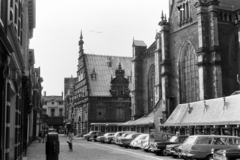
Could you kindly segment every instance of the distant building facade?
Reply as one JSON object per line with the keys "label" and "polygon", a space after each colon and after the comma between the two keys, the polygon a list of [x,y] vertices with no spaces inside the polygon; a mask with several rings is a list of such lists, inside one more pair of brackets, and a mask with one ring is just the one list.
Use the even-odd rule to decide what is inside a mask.
{"label": "distant building facade", "polygon": [[[83,134],[88,132],[90,129],[90,123],[109,123],[125,122],[131,119],[131,102],[130,93],[131,83],[130,79],[131,75],[131,65],[132,57],[125,57],[107,56],[87,54],[84,53],[83,46],[82,34],[81,33],[79,44],[79,53],[78,64],[77,77],[75,85],[74,101],[75,115],[75,120],[77,133]],[[107,130],[111,130],[115,129],[110,126],[107,128],[97,128],[103,131]]]}
{"label": "distant building facade", "polygon": [[74,89],[76,78],[77,77],[72,77],[68,78],[64,78],[64,97],[65,116],[64,123],[67,124],[71,124],[72,127],[74,124],[74,120],[75,116],[74,113],[75,113],[73,101],[74,95]]}
{"label": "distant building facade", "polygon": [[44,122],[49,126],[47,127],[51,127],[59,131],[59,129],[63,128],[64,126],[63,119],[64,121],[65,113],[63,95],[63,93],[62,92],[62,96],[47,96],[45,90],[43,98],[43,111],[46,116],[45,117]]}

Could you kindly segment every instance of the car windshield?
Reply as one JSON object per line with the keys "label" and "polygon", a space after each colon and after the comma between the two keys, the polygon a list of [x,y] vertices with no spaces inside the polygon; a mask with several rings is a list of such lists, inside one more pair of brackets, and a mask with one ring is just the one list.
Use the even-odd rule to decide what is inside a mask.
{"label": "car windshield", "polygon": [[115,133],[110,133],[106,136],[113,136],[114,134]]}
{"label": "car windshield", "polygon": [[194,137],[190,137],[183,143],[186,144],[193,144],[195,140],[195,138]]}
{"label": "car windshield", "polygon": [[110,133],[105,133],[104,136],[108,136],[109,134]]}
{"label": "car windshield", "polygon": [[143,140],[141,139],[146,139],[147,135],[140,135],[135,139],[137,140],[141,140],[139,139]]}
{"label": "car windshield", "polygon": [[117,136],[121,136],[122,134],[123,133],[117,132],[113,135],[116,137]]}
{"label": "car windshield", "polygon": [[171,137],[169,141],[172,142],[176,142],[178,138],[177,136],[172,136],[174,137]]}
{"label": "car windshield", "polygon": [[147,141],[149,140],[149,135],[147,135],[144,140],[148,140]]}
{"label": "car windshield", "polygon": [[126,133],[122,134],[122,137],[125,137],[129,135],[129,133]]}
{"label": "car windshield", "polygon": [[125,137],[127,138],[131,138],[135,135],[132,134],[130,134]]}

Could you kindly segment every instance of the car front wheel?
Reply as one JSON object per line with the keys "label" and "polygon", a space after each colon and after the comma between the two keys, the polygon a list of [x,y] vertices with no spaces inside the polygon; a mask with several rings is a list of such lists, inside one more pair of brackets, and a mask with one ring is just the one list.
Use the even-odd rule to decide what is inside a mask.
{"label": "car front wheel", "polygon": [[162,148],[162,154],[163,156],[167,156],[168,154],[167,150],[166,149],[165,147],[163,150]]}
{"label": "car front wheel", "polygon": [[212,160],[213,158],[213,156],[212,155],[208,155],[205,159],[206,160]]}

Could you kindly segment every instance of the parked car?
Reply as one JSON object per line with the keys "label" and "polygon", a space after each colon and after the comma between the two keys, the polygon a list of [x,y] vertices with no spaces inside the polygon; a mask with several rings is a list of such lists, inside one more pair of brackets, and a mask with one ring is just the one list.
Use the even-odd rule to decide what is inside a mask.
{"label": "parked car", "polygon": [[169,140],[165,141],[155,142],[151,149],[154,153],[164,155],[162,156],[167,156],[169,153],[166,148],[167,145],[172,144],[176,144],[183,143],[188,136],[186,135],[180,135],[176,136],[172,136]]}
{"label": "parked car", "polygon": [[140,135],[142,134],[140,133],[131,133],[127,135],[127,136],[119,138],[118,142],[120,143],[118,143],[120,146],[127,147],[125,148],[129,147],[130,144],[132,140],[133,140]]}
{"label": "parked car", "polygon": [[223,149],[218,150],[214,152],[213,150],[213,160],[233,160],[240,159],[240,145],[236,146],[234,146],[229,148]]}
{"label": "parked car", "polygon": [[97,132],[97,133],[89,138],[90,141],[95,141],[96,143],[97,140],[98,135],[99,136],[103,136],[105,134],[102,132]]}
{"label": "parked car", "polygon": [[114,134],[113,132],[109,133],[106,133],[102,136],[97,136],[96,141],[105,143],[105,141],[106,137],[111,136],[115,135]]}
{"label": "parked car", "polygon": [[147,141],[142,141],[141,144],[141,149],[146,152],[148,152],[150,147],[149,144],[149,137]]}
{"label": "parked car", "polygon": [[122,135],[114,138],[114,142],[113,143],[118,145],[119,143],[119,139],[123,137],[125,137],[131,133],[136,133],[134,132],[130,132],[126,131],[122,133]]}
{"label": "parked car", "polygon": [[149,149],[150,151],[158,154],[159,152],[160,154],[160,149],[157,148],[158,141],[159,142],[168,142],[170,138],[174,136],[175,134],[170,133],[158,132],[154,132],[150,133],[149,145]]}
{"label": "parked car", "polygon": [[187,140],[183,143],[181,149],[181,153],[184,159],[212,159],[212,155],[213,151],[212,150],[224,149],[239,145],[240,141],[240,137],[233,136],[215,135],[192,135],[194,136],[189,136]]}
{"label": "parked car", "polygon": [[100,131],[90,131],[90,132],[84,135],[83,134],[83,138],[87,140],[88,141],[91,139],[89,138],[95,137],[99,135],[99,133],[104,133]]}
{"label": "parked car", "polygon": [[147,140],[147,142],[149,138],[149,134],[142,134],[140,135],[133,140],[131,141],[130,146],[131,147],[136,149],[137,148],[141,148],[141,144],[142,142]]}
{"label": "parked car", "polygon": [[181,159],[182,157],[181,153],[181,149],[182,145],[187,139],[184,139],[186,140],[182,143],[172,144],[166,146],[166,149],[168,153],[168,155],[173,156],[173,158],[177,158]]}
{"label": "parked car", "polygon": [[123,136],[121,135],[125,132],[121,131],[120,132],[116,132],[114,135],[106,137],[105,140],[106,143],[114,143],[115,139],[120,136]]}

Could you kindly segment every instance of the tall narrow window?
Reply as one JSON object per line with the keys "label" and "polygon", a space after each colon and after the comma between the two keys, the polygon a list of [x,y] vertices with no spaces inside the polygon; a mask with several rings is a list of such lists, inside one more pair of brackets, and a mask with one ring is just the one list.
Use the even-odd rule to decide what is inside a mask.
{"label": "tall narrow window", "polygon": [[122,107],[118,107],[116,110],[116,120],[124,120],[124,109]]}
{"label": "tall narrow window", "polygon": [[148,75],[148,111],[151,112],[153,110],[155,98],[154,92],[155,78],[155,67],[156,66],[152,65],[149,70]]}
{"label": "tall narrow window", "polygon": [[191,22],[192,21],[190,13],[190,6],[191,8],[189,1],[190,0],[182,0],[181,2],[177,7],[177,8],[179,11],[179,16],[180,26],[182,26]]}
{"label": "tall narrow window", "polygon": [[98,108],[97,109],[97,116],[96,116],[98,120],[104,120],[106,116],[105,109],[106,108],[100,107]]}
{"label": "tall narrow window", "polygon": [[63,109],[59,109],[59,116],[63,116]]}
{"label": "tall narrow window", "polygon": [[51,109],[51,116],[55,116],[55,109]]}
{"label": "tall narrow window", "polygon": [[180,91],[181,103],[193,102],[199,100],[199,92],[198,85],[199,87],[198,76],[198,68],[196,64],[197,63],[197,59],[196,55],[195,50],[191,44],[189,43],[187,44],[186,44],[182,52],[182,55],[179,67],[180,71]]}

